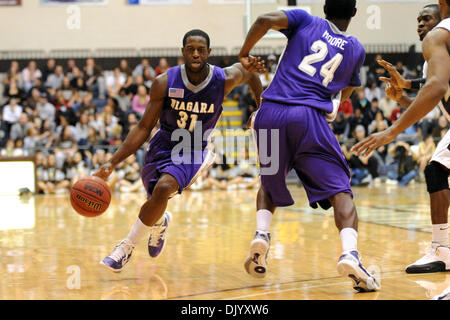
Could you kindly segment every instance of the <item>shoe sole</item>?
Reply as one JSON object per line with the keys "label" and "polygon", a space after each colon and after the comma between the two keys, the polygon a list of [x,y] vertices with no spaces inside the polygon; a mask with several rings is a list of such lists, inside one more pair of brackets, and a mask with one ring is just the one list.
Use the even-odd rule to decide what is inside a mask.
{"label": "shoe sole", "polygon": [[120,269],[115,269],[106,264],[102,261],[99,264],[101,265],[108,270],[113,272],[116,273],[120,273],[122,271],[123,267]]}
{"label": "shoe sole", "polygon": [[364,271],[360,270],[359,265],[352,261],[348,260],[344,260],[339,262],[337,266],[337,270],[340,275],[349,277],[353,281],[354,285],[353,288],[359,292],[371,292],[376,291],[380,289],[380,287],[373,278],[366,275]]}
{"label": "shoe sole", "polygon": [[405,271],[406,273],[411,274],[422,274],[431,273],[446,272],[450,272],[450,269],[446,269],[446,265],[445,262],[441,261],[437,261],[426,264],[420,265],[412,265],[407,267]]}
{"label": "shoe sole", "polygon": [[[158,258],[156,257],[160,256],[164,249],[166,244],[166,240],[164,237],[164,242],[160,252],[155,256],[152,256],[149,250],[149,256],[152,258]],[[172,214],[168,211],[166,211],[167,215],[167,225],[165,231],[166,233],[169,224],[172,219]],[[149,245],[148,246],[149,248]]]}
{"label": "shoe sole", "polygon": [[257,240],[253,240],[250,246],[250,255],[246,260],[244,266],[247,273],[252,276],[256,278],[264,278],[267,270],[266,257],[269,247],[268,243],[266,241],[259,239],[255,239]]}

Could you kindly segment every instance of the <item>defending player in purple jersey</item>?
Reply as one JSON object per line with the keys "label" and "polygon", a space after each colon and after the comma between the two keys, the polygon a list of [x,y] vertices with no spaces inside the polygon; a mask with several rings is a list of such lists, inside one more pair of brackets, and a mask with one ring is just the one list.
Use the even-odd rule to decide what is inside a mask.
{"label": "defending player in purple jersey", "polygon": [[[251,275],[257,277],[264,277],[266,273],[266,261],[270,243],[270,223],[276,207],[293,205],[294,201],[286,185],[286,176],[293,168],[302,182],[312,207],[334,208],[335,221],[342,240],[343,253],[339,259],[337,269],[340,274],[350,277],[354,283],[354,289],[361,291],[373,291],[380,288],[379,281],[362,266],[357,248],[357,213],[352,198],[349,169],[337,140],[327,122],[328,114],[334,114],[339,105],[340,95],[344,101],[349,97],[355,87],[360,86],[359,71],[365,59],[365,51],[356,38],[345,34],[352,18],[356,13],[356,0],[326,0],[324,8],[326,19],[315,17],[302,10],[281,11],[265,14],[259,17],[250,29],[239,55],[242,65],[251,71],[256,71],[252,64],[257,59],[249,54],[254,45],[271,29],[280,31],[287,36],[288,42],[274,78],[268,89],[262,95],[263,101],[253,121],[261,168],[261,186],[257,198],[257,228],[255,237],[250,246],[250,252],[245,264],[246,271]],[[278,146],[279,151],[277,163],[263,161],[265,157],[264,151],[273,150],[272,146]]]}
{"label": "defending player in purple jersey", "polygon": [[[148,249],[150,257],[157,257],[163,250],[165,243],[165,232],[172,215],[165,211],[169,200],[174,194],[179,193],[195,180],[201,170],[207,167],[210,153],[207,147],[208,136],[216,125],[222,111],[223,98],[235,87],[247,82],[254,93],[259,104],[262,87],[258,75],[247,71],[238,63],[224,69],[208,64],[207,60],[211,52],[209,35],[200,30],[192,30],[184,35],[182,53],[186,63],[179,67],[172,68],[155,79],[150,90],[150,101],[138,125],[130,132],[125,141],[113,156],[110,162],[101,167],[95,175],[106,180],[116,165],[135,153],[148,138],[159,119],[161,128],[150,141],[141,177],[148,194],[148,199],[143,205],[132,229],[126,238],[119,243],[111,254],[101,261],[102,265],[114,272],[120,272],[131,257],[133,249],[144,236],[149,234]],[[252,65],[258,72],[264,70],[263,61],[255,60]]]}

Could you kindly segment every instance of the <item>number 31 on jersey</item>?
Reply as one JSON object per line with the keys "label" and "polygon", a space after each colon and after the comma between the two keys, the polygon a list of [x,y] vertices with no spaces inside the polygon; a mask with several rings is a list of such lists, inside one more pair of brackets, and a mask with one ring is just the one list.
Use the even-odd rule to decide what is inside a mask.
{"label": "number 31 on jersey", "polygon": [[[315,63],[322,62],[327,57],[328,51],[328,47],[326,43],[321,40],[317,40],[312,44],[311,49],[314,53],[310,55],[305,56],[298,68],[312,77],[317,73],[317,69],[311,65]],[[326,88],[334,78],[334,74],[341,63],[343,59],[343,54],[338,53],[330,60],[321,66],[320,75],[324,78],[322,83]]]}

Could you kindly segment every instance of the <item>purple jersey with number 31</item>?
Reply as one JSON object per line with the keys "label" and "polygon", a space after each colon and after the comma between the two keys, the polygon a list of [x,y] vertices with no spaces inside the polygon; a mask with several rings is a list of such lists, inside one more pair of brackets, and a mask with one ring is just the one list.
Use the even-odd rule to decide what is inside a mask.
{"label": "purple jersey with number 31", "polygon": [[361,83],[359,73],[361,67],[365,59],[365,52],[363,47],[357,39],[341,31],[330,21],[311,15],[303,10],[297,9],[295,10],[284,11],[289,21],[288,29],[280,31],[288,37],[287,46],[280,60],[276,74],[270,85],[262,96],[266,100],[274,101],[286,105],[304,105],[320,109],[326,112],[332,112],[333,108],[331,97],[348,86],[360,87]]}

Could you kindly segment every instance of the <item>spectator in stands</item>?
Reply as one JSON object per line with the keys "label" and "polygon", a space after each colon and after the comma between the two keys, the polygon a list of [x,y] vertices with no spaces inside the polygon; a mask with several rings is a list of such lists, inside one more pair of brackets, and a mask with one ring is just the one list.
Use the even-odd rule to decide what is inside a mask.
{"label": "spectator in stands", "polygon": [[36,77],[37,78],[41,78],[42,74],[40,70],[38,69],[35,61],[30,61],[27,68],[26,68],[22,71],[22,75],[24,83],[24,87],[23,89],[27,92],[34,86]]}
{"label": "spectator in stands", "polygon": [[260,78],[264,91],[268,87],[273,79],[274,75],[272,72],[271,74],[267,68],[265,72],[266,73],[260,74]]}
{"label": "spectator in stands", "polygon": [[73,129],[69,126],[64,126],[61,131],[61,132],[57,137],[55,143],[55,147],[54,151],[57,163],[58,163],[58,167],[62,167],[63,164],[67,156],[73,156],[78,149],[78,145]]}
{"label": "spectator in stands", "polygon": [[70,104],[66,101],[62,95],[61,91],[58,91],[56,99],[55,110],[56,108],[56,124],[59,125],[62,123],[62,118],[67,121],[70,125],[74,126],[75,125],[77,121],[77,117],[75,112],[72,108]]}
{"label": "spectator in stands", "polygon": [[[16,144],[14,140],[11,139],[7,140],[5,147],[0,151],[0,156],[7,157],[16,157],[23,156],[23,148],[22,150],[23,145],[23,143],[21,147],[16,147]],[[20,140],[19,138],[18,142]]]}
{"label": "spectator in stands", "polygon": [[75,136],[79,145],[86,145],[89,134],[89,116],[87,112],[83,112],[85,113],[81,113],[79,120],[76,124],[75,129]]}
{"label": "spectator in stands", "polygon": [[8,127],[8,130],[10,130],[10,127],[19,120],[21,114],[22,114],[23,110],[22,106],[18,105],[17,103],[17,99],[15,98],[10,98],[9,104],[4,107],[3,110],[2,115],[3,113],[3,119],[6,123]]}
{"label": "spectator in stands", "polygon": [[[373,153],[366,155],[356,156],[348,151],[351,147],[344,144],[341,148],[348,162],[350,168],[352,172],[351,185],[354,186],[364,186],[370,184],[374,179],[378,177],[378,163],[377,159],[373,155]],[[366,130],[362,125],[358,125],[355,130],[356,143],[362,140],[366,137]]]}
{"label": "spectator in stands", "polygon": [[54,194],[59,191],[65,191],[70,187],[66,179],[65,181],[65,175],[62,169],[62,167],[58,167],[56,163],[56,158],[54,154],[49,154],[47,161],[46,173],[47,178],[46,185],[46,193]]}
{"label": "spectator in stands", "polygon": [[137,94],[133,97],[132,104],[132,110],[136,113],[142,116],[150,100],[150,97],[148,93],[147,88],[143,85],[138,86],[138,90]]}
{"label": "spectator in stands", "polygon": [[369,109],[366,109],[366,114],[365,114],[369,123],[373,121],[378,113],[381,113],[383,118],[384,118],[384,116],[382,112],[379,108],[379,103],[377,98],[373,98],[375,99],[372,99],[371,104]]}
{"label": "spectator in stands", "polygon": [[349,128],[348,120],[343,112],[338,112],[338,113],[335,120],[332,124],[333,133],[337,136],[336,137],[340,143],[345,143],[346,139],[347,140]]}
{"label": "spectator in stands", "polygon": [[133,71],[131,69],[128,64],[128,61],[125,59],[121,59],[120,63],[120,67],[121,73],[125,75],[126,77],[131,76],[132,76]]}
{"label": "spectator in stands", "polygon": [[31,123],[29,122],[28,115],[24,112],[19,116],[19,120],[16,123],[12,125],[9,138],[15,141],[18,139],[23,139],[25,136],[26,131],[31,127]]}
{"label": "spectator in stands", "polygon": [[138,118],[136,114],[137,113],[131,112],[127,115],[127,121],[125,121],[124,127],[122,133],[122,139],[125,139],[128,134],[138,123]]}
{"label": "spectator in stands", "polygon": [[393,100],[387,95],[386,95],[380,100],[379,107],[380,109],[383,113],[386,118],[389,119],[391,118],[392,111],[397,107],[397,102]]}
{"label": "spectator in stands", "polygon": [[372,99],[377,99],[377,101],[380,101],[384,95],[382,90],[378,87],[376,82],[374,81],[370,82],[368,82],[368,83],[365,89],[364,88],[365,96],[369,102],[374,100]]}
{"label": "spectator in stands", "polygon": [[67,100],[69,100],[72,98],[73,94],[73,90],[70,84],[70,80],[68,77],[64,77],[62,81],[61,89],[63,97]]}
{"label": "spectator in stands", "polygon": [[416,168],[416,164],[411,154],[410,147],[408,143],[402,141],[398,141],[389,148],[389,152],[396,162],[396,169],[392,170],[387,173],[388,179],[386,183],[391,184],[398,184],[402,186],[406,185],[416,177],[417,173],[415,169]]}
{"label": "spectator in stands", "polygon": [[450,128],[450,125],[445,116],[444,117],[443,115],[439,117],[437,125],[433,128],[432,133],[433,138],[437,140],[438,141],[443,138],[446,133]]}
{"label": "spectator in stands", "polygon": [[41,93],[36,107],[38,116],[43,120],[47,120],[54,121],[55,119],[56,110],[54,105],[48,102],[48,98],[47,93],[43,92],[45,93]]}
{"label": "spectator in stands", "polygon": [[63,68],[60,64],[55,67],[55,72],[49,75],[47,81],[45,82],[45,86],[49,88],[49,91],[53,96],[54,92],[62,87],[64,76]]}
{"label": "spectator in stands", "polygon": [[270,73],[275,74],[275,73],[277,69],[278,64],[277,63],[277,59],[275,55],[272,54],[268,56],[267,61],[267,69],[268,69]]}
{"label": "spectator in stands", "polygon": [[119,94],[115,97],[117,101],[118,105],[118,106],[123,113],[124,113],[128,112],[131,107],[131,104],[130,95],[127,94],[127,90],[126,88],[122,88],[119,90]]}
{"label": "spectator in stands", "polygon": [[20,70],[19,63],[16,61],[12,61],[10,65],[10,67],[6,73],[4,80],[3,78],[3,83],[4,85],[8,85],[11,80],[12,79],[19,80],[20,76]]}
{"label": "spectator in stands", "polygon": [[92,103],[92,93],[88,93],[85,97],[82,98],[82,103],[78,110],[79,114],[87,112],[89,116],[92,116],[96,114],[97,112],[96,106]]}
{"label": "spectator in stands", "polygon": [[76,69],[80,70],[79,69],[76,64],[76,61],[73,59],[68,59],[67,63],[66,72],[65,72],[70,79],[74,78],[73,77],[74,70]]}
{"label": "spectator in stands", "polygon": [[384,118],[382,113],[381,110],[378,112],[377,112],[374,118],[370,124],[368,128],[369,134],[376,133],[374,132],[379,132],[384,130],[388,127],[388,123],[385,118]]}
{"label": "spectator in stands", "polygon": [[158,66],[155,69],[156,76],[160,76],[158,75],[165,73],[170,67],[166,58],[160,58]]}
{"label": "spectator in stands", "polygon": [[41,78],[44,83],[46,82],[49,76],[50,75],[54,73],[55,73],[55,69],[56,65],[55,59],[52,58],[47,61],[46,65],[43,69],[42,74],[42,78]]}
{"label": "spectator in stands", "polygon": [[365,94],[364,90],[361,88],[360,88],[356,90],[356,97],[355,103],[353,103],[354,110],[359,109],[364,113],[366,112],[364,111],[370,109],[370,103]]}
{"label": "spectator in stands", "polygon": [[372,62],[369,66],[368,75],[368,81],[375,82],[377,86],[381,86],[381,82],[379,79],[380,77],[384,77],[387,75],[387,71],[377,63],[378,60],[382,60],[383,59],[381,54],[377,54]]}
{"label": "spectator in stands", "polygon": [[103,74],[102,68],[97,65],[96,64],[94,59],[90,58],[86,60],[86,65],[84,68],[85,83],[89,90],[93,92],[95,98],[102,99],[106,99],[106,84],[104,83]]}
{"label": "spectator in stands", "polygon": [[349,117],[348,121],[349,127],[348,134],[348,138],[352,138],[353,136],[354,131],[358,125],[361,125],[366,129],[368,125],[368,121],[364,115],[363,116],[362,110],[358,108],[358,109],[355,110],[354,114]]}
{"label": "spectator in stands", "polygon": [[156,73],[154,69],[151,66],[148,59],[147,58],[143,58],[145,59],[142,59],[140,64],[136,66],[136,67],[133,72],[133,76],[135,77],[142,76],[144,75],[144,71],[147,69],[149,70],[150,74],[153,78],[152,81],[156,75]]}
{"label": "spectator in stands", "polygon": [[144,85],[148,88],[150,88],[151,87],[155,77],[154,78],[151,74],[150,68],[149,70],[148,68],[144,70],[143,78],[144,82]]}
{"label": "spectator in stands", "polygon": [[118,93],[119,91],[125,83],[126,79],[124,75],[122,73],[120,67],[115,67],[114,70],[113,74],[107,77],[106,80],[106,84],[108,93],[110,97],[115,97]]}
{"label": "spectator in stands", "polygon": [[21,103],[26,97],[26,93],[19,86],[19,81],[17,80],[18,76],[14,77],[16,78],[11,78],[9,84],[4,87],[4,91],[3,95],[6,97],[12,98],[16,98],[18,103]]}
{"label": "spectator in stands", "polygon": [[29,116],[33,115],[33,117],[37,116],[37,105],[39,102],[40,96],[40,92],[37,88],[33,88],[31,91],[31,95],[27,100],[24,106],[25,107],[25,111]]}
{"label": "spectator in stands", "polygon": [[341,103],[339,107],[338,112],[342,113],[345,118],[348,119],[354,112],[352,102],[350,98],[345,101]]}
{"label": "spectator in stands", "polygon": [[405,109],[403,108],[399,105],[397,105],[397,106],[392,112],[389,120],[390,120],[391,123],[394,123],[401,115],[403,113]]}
{"label": "spectator in stands", "polygon": [[34,126],[30,126],[26,132],[25,135],[23,142],[24,142],[24,151],[25,155],[30,156],[34,155],[35,154],[35,150],[39,147],[40,142],[40,138],[38,135],[38,131]]}

